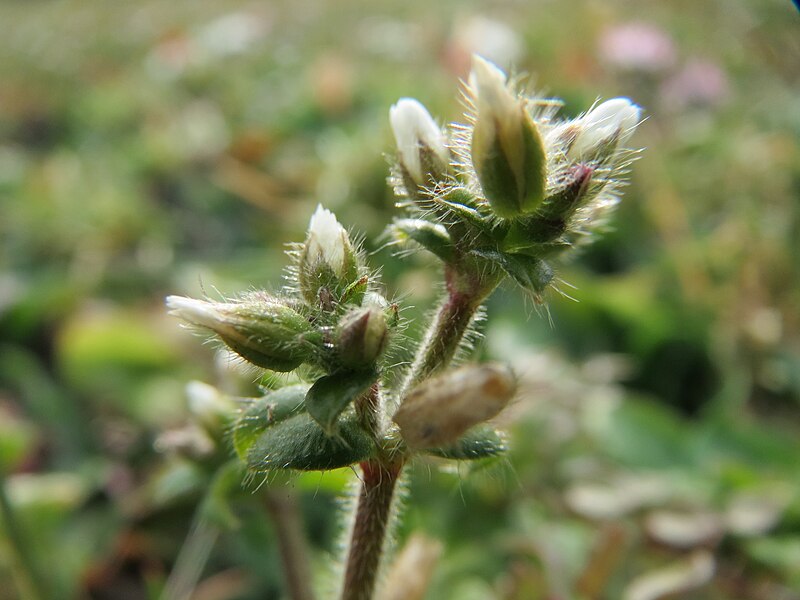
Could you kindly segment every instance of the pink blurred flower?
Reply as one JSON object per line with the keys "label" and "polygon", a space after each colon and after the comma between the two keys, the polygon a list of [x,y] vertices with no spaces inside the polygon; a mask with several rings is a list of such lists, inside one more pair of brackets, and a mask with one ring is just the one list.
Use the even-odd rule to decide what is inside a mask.
{"label": "pink blurred flower", "polygon": [[647,23],[631,22],[606,29],[601,36],[599,42],[599,53],[601,60],[613,67],[623,70],[657,71],[665,69],[674,64],[676,55],[674,44],[668,34],[661,29]]}
{"label": "pink blurred flower", "polygon": [[716,106],[724,102],[728,98],[730,91],[727,75],[718,64],[709,60],[695,58],[689,61],[678,71],[661,85],[661,99],[665,107],[675,110],[685,108],[689,106]]}

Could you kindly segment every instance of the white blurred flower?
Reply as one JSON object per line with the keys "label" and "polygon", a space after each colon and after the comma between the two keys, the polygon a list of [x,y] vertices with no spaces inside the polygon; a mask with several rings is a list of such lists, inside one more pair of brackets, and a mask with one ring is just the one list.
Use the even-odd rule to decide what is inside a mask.
{"label": "white blurred flower", "polygon": [[524,49],[524,43],[519,34],[506,24],[482,15],[475,15],[457,23],[454,35],[454,41],[459,49],[469,55],[478,54],[487,58],[497,65],[509,66],[517,62],[523,57]]}
{"label": "white blurred flower", "polygon": [[267,35],[270,23],[261,15],[244,12],[234,12],[218,17],[200,29],[195,36],[197,43],[209,54],[216,57],[224,57],[244,53]]}
{"label": "white blurred flower", "polygon": [[614,144],[614,148],[623,146],[633,133],[641,118],[641,109],[627,98],[614,98],[600,104],[591,110],[577,122],[578,132],[568,154],[571,159],[592,158],[607,149],[608,144]]}
{"label": "white blurred flower", "polygon": [[224,424],[227,418],[235,412],[235,407],[231,401],[215,387],[200,381],[189,381],[185,388],[189,411],[206,430],[210,433],[218,432]]}
{"label": "white blurred flower", "polygon": [[444,134],[424,106],[414,98],[402,98],[390,108],[390,121],[402,163],[414,181],[419,185],[424,185],[428,183],[424,170],[425,154],[431,153],[429,160],[433,160],[441,164],[435,165],[437,170],[444,171],[449,163],[449,153]]}

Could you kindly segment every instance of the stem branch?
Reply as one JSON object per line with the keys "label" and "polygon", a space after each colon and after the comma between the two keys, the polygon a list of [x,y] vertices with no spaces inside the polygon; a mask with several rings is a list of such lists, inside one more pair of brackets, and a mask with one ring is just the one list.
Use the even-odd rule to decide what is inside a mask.
{"label": "stem branch", "polygon": [[480,305],[498,284],[499,280],[495,278],[484,279],[476,274],[463,272],[448,266],[445,272],[448,293],[442,302],[425,336],[402,389],[401,398],[415,385],[448,365],[456,353]]}
{"label": "stem branch", "polygon": [[[389,529],[394,491],[405,461],[401,453],[384,452],[379,458],[361,463],[362,480],[347,559],[344,583],[341,600],[372,600]],[[440,306],[419,349],[408,376],[401,389],[401,399],[416,384],[447,366],[453,358],[478,308],[500,281],[497,277],[483,277],[476,272],[448,266],[446,270],[447,295]],[[381,407],[378,401],[378,391],[376,387],[358,401],[356,408],[362,421],[375,433]]]}
{"label": "stem branch", "polygon": [[286,493],[267,489],[265,493],[265,504],[275,526],[286,585],[289,597],[293,600],[314,600],[311,584],[311,578],[309,566],[309,555],[299,513],[293,498],[287,497]]}

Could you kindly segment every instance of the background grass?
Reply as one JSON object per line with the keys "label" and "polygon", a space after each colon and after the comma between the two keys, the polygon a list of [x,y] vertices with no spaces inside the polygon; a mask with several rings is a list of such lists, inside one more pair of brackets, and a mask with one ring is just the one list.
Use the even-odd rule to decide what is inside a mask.
{"label": "background grass", "polygon": [[[380,246],[379,235],[395,211],[385,179],[392,147],[387,108],[400,96],[416,96],[444,122],[460,118],[456,90],[473,50],[532,76],[532,86],[564,99],[564,114],[576,115],[598,99],[626,94],[644,107],[647,116],[634,141],[646,148],[607,235],[558,271],[576,302],[552,294],[547,303],[551,319],[536,313],[509,287],[489,301],[489,325],[476,354],[514,362],[526,391],[504,419],[513,445],[506,461],[450,471],[421,462],[407,481],[411,499],[398,541],[419,530],[445,545],[427,598],[619,598],[663,567],[712,558],[715,574],[684,598],[799,598],[800,580],[800,312],[800,84],[800,16],[788,0],[455,2],[246,2],[193,0],[87,3],[75,0],[3,1],[0,6],[0,464],[36,561],[52,579],[52,598],[134,599],[158,597],[183,545],[200,571],[195,599],[280,598],[282,585],[272,526],[258,498],[212,458],[176,451],[175,432],[188,422],[183,386],[192,379],[247,387],[205,346],[164,315],[163,296],[279,287],[285,243],[299,240],[318,201],[366,238],[390,294],[404,295],[409,317],[418,320],[436,299],[438,270],[425,255],[401,262]],[[272,483],[297,492],[313,547],[314,569],[324,590],[341,527],[335,502],[355,476],[346,470]],[[0,581],[11,583],[15,567],[6,543],[0,547]],[[11,584],[0,586],[0,599],[16,598]]]}

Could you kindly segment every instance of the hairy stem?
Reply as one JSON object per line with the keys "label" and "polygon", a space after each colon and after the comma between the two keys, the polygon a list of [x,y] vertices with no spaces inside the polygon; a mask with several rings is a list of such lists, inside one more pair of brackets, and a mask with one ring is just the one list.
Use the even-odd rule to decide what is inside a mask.
{"label": "hairy stem", "polygon": [[45,600],[49,597],[46,591],[45,582],[35,562],[30,548],[16,518],[15,512],[6,491],[6,480],[4,475],[0,472],[0,510],[2,530],[4,531],[9,553],[12,563],[12,573],[17,585],[20,597],[32,600]]}
{"label": "hairy stem", "polygon": [[477,274],[463,272],[448,266],[446,273],[447,294],[443,300],[425,336],[402,389],[401,397],[405,395],[413,386],[447,366],[455,355],[480,305],[498,284],[499,279],[482,277]]}
{"label": "hairy stem", "polygon": [[369,390],[356,399],[354,403],[354,407],[360,423],[364,430],[368,432],[377,445],[380,445],[380,440],[383,433],[381,419],[381,400],[379,383],[374,383]]}
{"label": "hairy stem", "polygon": [[[341,600],[372,600],[383,554],[391,515],[394,491],[404,464],[404,457],[386,452],[380,458],[361,463],[362,481],[347,559],[344,584]],[[409,374],[402,387],[401,398],[416,384],[447,366],[453,358],[477,311],[483,301],[498,284],[499,278],[457,269],[449,266],[446,271],[447,295],[440,306],[419,349]],[[361,398],[356,407],[362,422],[375,434],[380,411],[378,391],[376,386]]]}
{"label": "hairy stem", "polygon": [[402,468],[402,464],[386,466],[377,461],[368,461],[361,464],[362,480],[347,559],[343,590],[340,600],[372,600],[388,531],[395,487]]}
{"label": "hairy stem", "polygon": [[265,493],[265,503],[276,530],[287,591],[291,600],[314,600],[311,584],[311,578],[309,566],[309,555],[298,509],[294,502],[294,498],[287,497],[286,493],[267,489]]}

